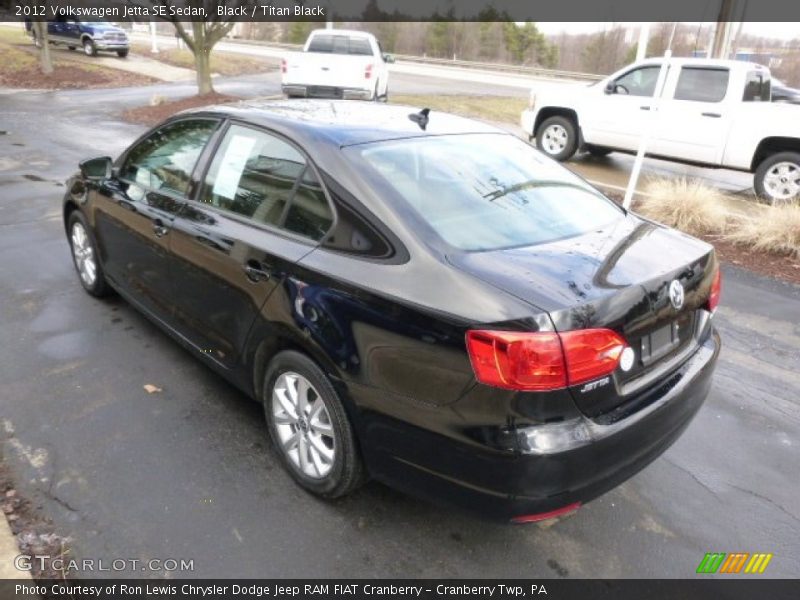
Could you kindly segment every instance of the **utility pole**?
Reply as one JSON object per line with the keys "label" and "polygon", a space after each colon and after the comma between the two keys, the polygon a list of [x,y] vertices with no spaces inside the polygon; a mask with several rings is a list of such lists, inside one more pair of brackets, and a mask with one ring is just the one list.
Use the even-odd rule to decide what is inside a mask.
{"label": "utility pole", "polygon": [[648,22],[646,23],[641,23],[638,42],[636,57],[637,62],[642,60],[646,58],[646,54],[648,43],[649,37],[650,23]]}
{"label": "utility pole", "polygon": [[727,58],[731,37],[733,12],[736,5],[736,0],[721,0],[720,10],[718,14],[717,25],[712,46],[710,58]]}

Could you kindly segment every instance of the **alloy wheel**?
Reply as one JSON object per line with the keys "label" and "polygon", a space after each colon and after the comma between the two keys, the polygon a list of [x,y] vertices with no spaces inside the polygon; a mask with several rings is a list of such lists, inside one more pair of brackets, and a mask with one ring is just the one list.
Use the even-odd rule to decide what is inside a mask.
{"label": "alloy wheel", "polygon": [[542,144],[545,150],[548,154],[555,155],[561,153],[567,146],[569,139],[568,133],[562,125],[554,124],[546,128],[542,137]]}
{"label": "alloy wheel", "polygon": [[328,475],[334,465],[336,449],[335,434],[330,415],[324,401],[308,379],[296,372],[286,371],[279,375],[272,390],[272,420],[280,442],[280,447],[295,467],[306,476],[313,479],[321,479]]}
{"label": "alloy wheel", "polygon": [[71,235],[72,249],[74,260],[80,276],[86,286],[89,287],[93,286],[97,277],[97,267],[94,250],[92,244],[84,227],[79,221],[73,224]]}
{"label": "alloy wheel", "polygon": [[772,200],[773,204],[788,202],[800,197],[800,165],[790,162],[779,162],[772,166],[767,172],[764,177],[764,186]]}

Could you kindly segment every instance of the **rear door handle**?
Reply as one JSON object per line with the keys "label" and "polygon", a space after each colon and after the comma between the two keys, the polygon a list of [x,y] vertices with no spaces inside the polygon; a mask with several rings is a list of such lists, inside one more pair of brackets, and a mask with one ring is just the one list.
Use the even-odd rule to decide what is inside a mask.
{"label": "rear door handle", "polygon": [[704,112],[703,111],[702,116],[706,117],[715,118],[721,118],[722,115],[719,113],[708,112]]}
{"label": "rear door handle", "polygon": [[246,275],[252,282],[266,281],[270,279],[271,273],[265,269],[263,265],[257,261],[251,260],[244,264],[243,267]]}

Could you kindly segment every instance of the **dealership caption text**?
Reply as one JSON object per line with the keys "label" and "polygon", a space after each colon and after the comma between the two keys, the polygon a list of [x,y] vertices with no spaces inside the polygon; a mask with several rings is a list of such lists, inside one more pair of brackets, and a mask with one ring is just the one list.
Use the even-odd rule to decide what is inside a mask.
{"label": "dealership caption text", "polygon": [[138,17],[154,17],[158,18],[179,17],[193,17],[202,19],[224,17],[325,17],[324,7],[296,5],[292,7],[278,7],[270,5],[237,6],[217,5],[215,14],[209,14],[205,7],[182,7],[171,5],[157,5],[149,6],[131,5],[98,7],[94,6],[48,6],[35,4],[29,5],[15,4],[15,17],[33,17],[52,18],[61,17],[115,19],[126,19]]}
{"label": "dealership caption text", "polygon": [[71,597],[75,595],[100,597],[104,595],[121,596],[127,595],[148,596],[190,596],[195,598],[242,595],[252,597],[287,597],[316,595],[353,596],[404,596],[419,597],[425,594],[507,598],[548,594],[544,585],[532,584],[528,587],[499,584],[481,586],[440,584],[434,587],[407,585],[347,584],[264,585],[250,584],[211,585],[146,583],[133,585],[125,584],[91,585],[72,584],[60,582],[47,585],[17,584],[15,588],[16,595],[57,596]]}

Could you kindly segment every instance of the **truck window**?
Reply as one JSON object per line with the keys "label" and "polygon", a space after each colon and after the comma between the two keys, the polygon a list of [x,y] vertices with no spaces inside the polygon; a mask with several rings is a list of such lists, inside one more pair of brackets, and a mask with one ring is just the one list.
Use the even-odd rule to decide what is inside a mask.
{"label": "truck window", "polygon": [[674,99],[681,100],[716,103],[723,100],[727,92],[729,77],[729,70],[722,68],[690,67],[682,67],[677,84]]}
{"label": "truck window", "polygon": [[621,93],[636,96],[653,97],[660,69],[659,65],[636,68],[630,71],[618,78],[615,82],[617,93]]}
{"label": "truck window", "polygon": [[769,102],[771,99],[771,82],[770,77],[762,72],[756,71],[750,71],[747,75],[744,92],[742,100],[745,102],[752,102],[756,101]]}
{"label": "truck window", "polygon": [[343,35],[327,35],[323,34],[314,36],[309,45],[307,52],[358,55],[366,55],[371,56],[373,53],[367,38],[356,38]]}

